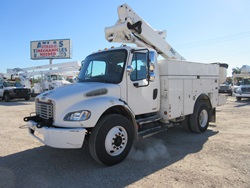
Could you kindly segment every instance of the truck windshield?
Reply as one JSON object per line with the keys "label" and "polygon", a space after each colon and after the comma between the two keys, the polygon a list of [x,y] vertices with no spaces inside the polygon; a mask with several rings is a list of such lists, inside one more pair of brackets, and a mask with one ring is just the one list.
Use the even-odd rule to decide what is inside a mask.
{"label": "truck windshield", "polygon": [[246,78],[248,79],[242,79],[241,85],[250,85],[250,78]]}
{"label": "truck windshield", "polygon": [[6,87],[22,87],[22,85],[18,82],[3,82],[3,86]]}
{"label": "truck windshield", "polygon": [[125,50],[113,50],[111,51],[107,51],[94,54],[87,57],[84,61],[83,66],[78,77],[78,82],[97,82],[112,83],[116,84],[121,82],[122,80],[125,65],[127,56],[127,51]]}

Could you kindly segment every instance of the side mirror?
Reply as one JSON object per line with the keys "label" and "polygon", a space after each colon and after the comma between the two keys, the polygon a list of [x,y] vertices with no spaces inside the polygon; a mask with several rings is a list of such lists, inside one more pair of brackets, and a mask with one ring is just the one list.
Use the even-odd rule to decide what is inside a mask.
{"label": "side mirror", "polygon": [[148,63],[150,64],[149,69],[150,71],[154,71],[155,69],[154,63],[152,62]]}
{"label": "side mirror", "polygon": [[152,81],[151,82],[155,81],[155,72],[154,74],[155,67],[153,62],[151,62],[149,63],[150,67],[149,65],[149,70],[148,81]]}
{"label": "side mirror", "polygon": [[0,89],[3,89],[3,85],[2,86],[1,84]]}
{"label": "side mirror", "polygon": [[150,82],[156,81],[155,80],[155,76],[154,72],[150,72],[149,74],[149,78],[148,76]]}

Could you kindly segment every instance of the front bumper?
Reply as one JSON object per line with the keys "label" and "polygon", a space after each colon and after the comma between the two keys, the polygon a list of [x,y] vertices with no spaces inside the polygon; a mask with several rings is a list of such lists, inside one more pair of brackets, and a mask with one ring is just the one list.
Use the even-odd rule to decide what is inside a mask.
{"label": "front bumper", "polygon": [[30,96],[30,94],[28,93],[16,93],[10,92],[10,97],[13,98],[25,98]]}
{"label": "front bumper", "polygon": [[219,93],[227,93],[232,94],[232,90],[219,90]]}
{"label": "front bumper", "polygon": [[235,93],[235,97],[249,98],[250,98],[250,93],[240,93],[242,94],[238,93]]}
{"label": "front bumper", "polygon": [[30,135],[42,143],[48,146],[56,148],[72,148],[81,148],[83,144],[87,130],[83,128],[64,128],[48,127],[44,126],[40,128],[37,127],[37,123],[33,120],[29,120],[27,123],[28,130]]}

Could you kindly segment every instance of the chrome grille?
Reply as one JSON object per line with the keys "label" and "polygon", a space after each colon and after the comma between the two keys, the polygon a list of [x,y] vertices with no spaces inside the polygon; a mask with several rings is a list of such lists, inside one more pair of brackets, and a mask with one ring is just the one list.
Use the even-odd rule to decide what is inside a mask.
{"label": "chrome grille", "polygon": [[250,88],[248,87],[242,87],[241,89],[242,93],[247,93],[245,94],[250,93]]}
{"label": "chrome grille", "polygon": [[231,89],[230,86],[220,86],[220,88],[218,89],[223,90],[230,90]]}
{"label": "chrome grille", "polygon": [[53,103],[49,103],[41,102],[37,101],[36,104],[36,114],[40,117],[44,119],[48,119],[53,118]]}
{"label": "chrome grille", "polygon": [[28,93],[28,89],[14,89],[14,92],[20,94],[27,94]]}

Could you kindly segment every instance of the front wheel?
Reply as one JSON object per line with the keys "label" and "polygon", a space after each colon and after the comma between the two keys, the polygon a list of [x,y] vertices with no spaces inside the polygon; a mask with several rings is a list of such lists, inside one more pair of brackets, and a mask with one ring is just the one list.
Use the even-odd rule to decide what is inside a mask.
{"label": "front wheel", "polygon": [[191,115],[190,116],[190,126],[192,131],[196,133],[202,133],[206,131],[208,127],[209,123],[210,116],[209,115],[209,110],[208,106],[204,103],[200,102],[198,102],[196,106],[195,104],[195,109],[193,114]]}
{"label": "front wheel", "polygon": [[25,97],[26,102],[27,101],[30,100],[30,95],[29,95]]}
{"label": "front wheel", "polygon": [[238,101],[241,101],[241,97],[236,97],[237,102]]}
{"label": "front wheel", "polygon": [[90,136],[89,143],[89,147],[90,153],[94,160],[95,160],[101,164],[109,166],[117,164],[124,160],[127,156],[132,146],[133,140],[133,130],[131,122],[125,117],[121,115],[117,114],[110,114],[112,115],[107,115],[101,118],[97,124],[93,129]]}

